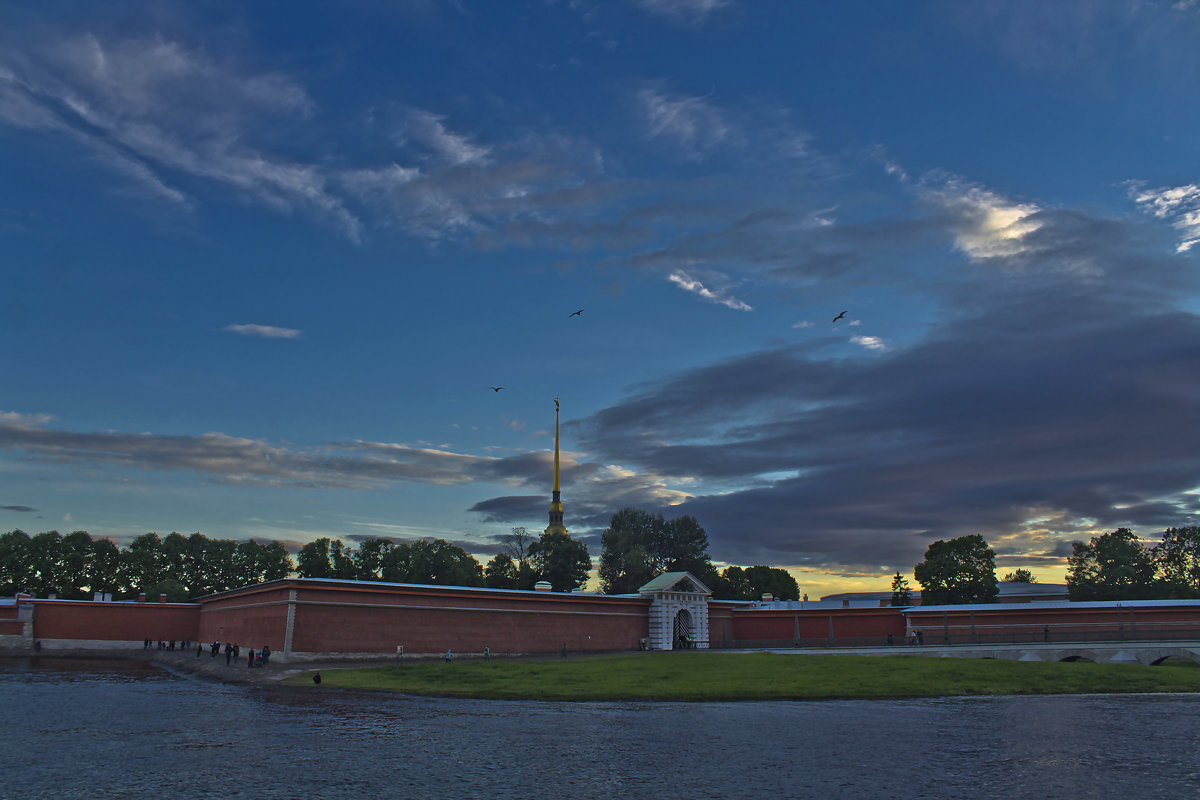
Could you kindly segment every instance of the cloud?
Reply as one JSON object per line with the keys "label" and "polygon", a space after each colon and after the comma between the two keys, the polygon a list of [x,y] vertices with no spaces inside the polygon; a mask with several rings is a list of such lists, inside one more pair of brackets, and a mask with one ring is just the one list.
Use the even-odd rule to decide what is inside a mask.
{"label": "cloud", "polygon": [[711,104],[703,97],[670,93],[659,85],[643,87],[637,94],[638,107],[644,123],[647,137],[653,139],[665,139],[686,158],[696,160],[702,159],[733,136],[734,131],[723,112]]}
{"label": "cloud", "polygon": [[633,0],[634,4],[650,14],[659,17],[676,24],[691,26],[701,25],[715,12],[732,4],[730,0]]}
{"label": "cloud", "polygon": [[1036,214],[1041,210],[1036,204],[1011,201],[990,190],[952,178],[939,181],[936,177],[924,184],[920,192],[924,199],[940,207],[948,216],[956,247],[974,261],[980,261],[1021,255],[1028,252],[1030,236],[1042,226]]}
{"label": "cloud", "polygon": [[1128,185],[1130,196],[1141,209],[1157,218],[1167,220],[1180,234],[1180,240],[1177,246],[1177,252],[1187,252],[1200,241],[1200,185],[1191,184],[1147,190],[1142,183],[1132,182]]}
{"label": "cloud", "polygon": [[412,109],[399,131],[393,137],[395,142],[402,146],[410,141],[414,141],[424,146],[440,160],[455,166],[484,161],[489,153],[490,148],[473,144],[467,136],[448,130],[443,123],[444,118],[425,110]]}
{"label": "cloud", "polygon": [[849,341],[871,351],[881,351],[887,349],[885,343],[879,337],[871,336],[853,336]]}
{"label": "cloud", "polygon": [[854,569],[910,569],[931,540],[969,533],[1011,537],[1015,548],[1061,552],[1061,542],[1122,525],[1153,529],[1200,522],[1200,459],[1190,433],[1200,402],[1200,316],[1169,307],[1178,276],[1166,256],[1157,259],[1133,247],[1137,232],[1081,223],[1074,214],[1046,216],[1031,262],[1059,257],[1050,242],[1079,242],[1072,232],[1082,225],[1105,234],[1089,240],[1102,270],[1087,283],[1043,266],[1028,280],[993,280],[991,271],[978,274],[961,289],[987,300],[962,305],[918,341],[851,358],[829,353],[821,343],[803,343],[735,358],[666,378],[577,424],[574,439],[598,461],[623,459],[634,471],[657,475],[666,487],[687,487],[688,498],[671,512],[695,514],[709,532],[714,557],[734,563],[770,563]]}
{"label": "cloud", "polygon": [[302,87],[279,73],[250,73],[179,43],[157,37],[114,39],[87,33],[44,47],[12,53],[8,64],[0,66],[0,123],[60,133],[153,195],[189,208],[192,202],[176,184],[182,176],[200,177],[226,187],[282,212],[302,211],[315,215],[356,241],[361,237],[361,223],[328,188],[329,177],[320,165],[297,162],[270,150],[271,127],[311,115],[314,105]]}
{"label": "cloud", "polygon": [[707,288],[699,281],[679,269],[668,276],[669,281],[690,293],[695,294],[710,302],[717,303],[735,310],[752,311],[753,307],[746,303],[724,293],[711,290]]}
{"label": "cloud", "polygon": [[43,423],[0,417],[0,449],[22,454],[28,459],[70,465],[149,470],[188,470],[233,485],[304,486],[323,488],[371,488],[395,482],[407,482],[449,485],[487,479],[504,480],[521,470],[501,460],[391,443],[344,442],[304,448],[271,444],[264,441],[211,432],[194,436],[96,432],[84,433],[48,428]]}
{"label": "cloud", "polygon": [[290,339],[299,338],[302,334],[301,330],[254,324],[230,324],[220,330],[241,335],[261,338]]}

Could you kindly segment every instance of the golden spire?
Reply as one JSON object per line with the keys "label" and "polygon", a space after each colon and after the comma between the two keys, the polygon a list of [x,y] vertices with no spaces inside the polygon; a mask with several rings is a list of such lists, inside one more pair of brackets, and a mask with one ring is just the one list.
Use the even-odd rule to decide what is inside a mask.
{"label": "golden spire", "polygon": [[556,409],[555,432],[554,459],[553,493],[549,513],[549,524],[545,533],[568,533],[563,524],[563,509],[560,497],[560,468],[559,445],[559,398],[555,396],[554,400]]}

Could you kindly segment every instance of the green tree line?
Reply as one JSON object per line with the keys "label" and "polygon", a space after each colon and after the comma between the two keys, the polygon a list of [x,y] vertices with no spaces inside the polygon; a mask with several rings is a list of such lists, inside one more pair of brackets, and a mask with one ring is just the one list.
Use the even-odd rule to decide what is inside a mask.
{"label": "green tree line", "polygon": [[288,576],[294,567],[284,546],[275,540],[265,545],[251,540],[242,541],[211,539],[197,532],[187,536],[174,532],[163,538],[156,533],[144,533],[122,549],[106,538],[94,538],[84,530],[63,535],[56,531],[42,532],[32,536],[18,529],[0,536],[0,597],[26,591],[42,598],[53,594],[62,599],[90,599],[95,592],[111,593],[115,599],[131,599],[142,593],[155,600],[164,593],[170,602],[181,602],[190,598]]}
{"label": "green tree line", "polygon": [[532,590],[538,581],[549,581],[553,591],[573,591],[586,583],[592,564],[585,545],[560,532],[544,533],[535,538],[522,526],[503,539],[504,550],[489,561],[486,567],[462,548],[441,539],[396,542],[382,538],[365,538],[352,548],[338,539],[322,538],[304,545],[297,555],[297,574],[302,577]]}
{"label": "green tree line", "polygon": [[[1200,527],[1166,528],[1158,542],[1145,542],[1125,527],[1093,537],[1087,542],[1073,542],[1066,579],[1070,599],[1075,601],[1096,600],[1177,599],[1200,598]],[[914,567],[914,576],[922,588],[922,603],[926,605],[995,602],[998,592],[993,551],[980,535],[971,535],[932,543],[926,551],[924,560]],[[907,582],[897,573],[893,582],[893,605],[908,604]],[[1005,575],[1006,580],[1033,582],[1033,577],[1026,569]]]}
{"label": "green tree line", "polygon": [[[106,538],[93,539],[85,530],[64,535],[55,530],[31,536],[19,529],[0,536],[0,596],[26,590],[42,598],[51,594],[66,599],[88,599],[96,592],[111,593],[115,599],[128,599],[142,593],[155,600],[162,593],[175,602],[296,574],[301,577],[532,590],[539,581],[548,581],[553,591],[573,591],[585,585],[593,565],[586,546],[563,532],[534,535],[522,526],[501,538],[501,552],[484,564],[460,547],[441,539],[398,541],[382,538],[365,538],[352,545],[328,536],[302,546],[294,563],[281,543],[211,539],[201,534],[143,534],[122,549]],[[798,583],[786,570],[761,565],[715,569],[708,553],[708,536],[693,516],[666,519],[662,515],[629,508],[616,512],[603,534],[599,570],[602,591],[611,594],[632,593],[662,572],[689,571],[711,589],[716,599],[756,600],[768,593],[781,600],[799,599]]]}

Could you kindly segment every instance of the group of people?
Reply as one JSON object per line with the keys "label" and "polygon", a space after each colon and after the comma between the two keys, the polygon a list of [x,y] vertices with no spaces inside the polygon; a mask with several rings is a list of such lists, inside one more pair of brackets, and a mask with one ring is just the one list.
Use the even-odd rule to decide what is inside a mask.
{"label": "group of people", "polygon": [[[265,646],[260,650],[248,650],[247,663],[248,668],[268,666],[271,652],[269,646]],[[226,642],[223,648],[227,665],[231,665],[235,661],[240,660],[240,645]],[[222,643],[214,640],[209,646],[210,658],[215,658],[222,650]],[[196,657],[199,658],[203,653],[204,645],[198,643]]]}
{"label": "group of people", "polygon": [[[144,640],[144,650],[154,649],[161,650],[170,650],[172,651],[176,649],[176,641],[172,640],[168,641],[160,640],[155,641],[148,638]],[[186,639],[178,643],[180,650],[186,650],[190,644]]]}

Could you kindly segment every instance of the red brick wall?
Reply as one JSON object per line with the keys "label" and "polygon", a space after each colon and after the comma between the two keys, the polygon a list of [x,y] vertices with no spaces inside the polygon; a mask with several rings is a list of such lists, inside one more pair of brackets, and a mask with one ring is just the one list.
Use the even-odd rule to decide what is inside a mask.
{"label": "red brick wall", "polygon": [[486,645],[495,653],[557,652],[564,643],[570,652],[636,649],[641,638],[648,635],[648,602],[639,598],[613,598],[584,594],[524,593],[437,587],[351,585],[303,581],[286,581],[229,593],[203,601],[199,637],[204,641],[230,641],[257,648],[267,644],[276,653],[284,649],[289,590],[296,590],[292,651],[296,653],[336,652],[394,654],[398,644],[408,653],[481,652]]}
{"label": "red brick wall", "polygon": [[495,653],[557,652],[564,643],[570,652],[636,649],[641,638],[648,635],[648,600],[577,595],[514,593],[410,587],[372,587],[361,589],[307,584],[298,587],[292,651],[297,652],[359,652],[394,653],[401,644],[407,653],[480,652],[486,645]]}
{"label": "red brick wall", "polygon": [[146,639],[170,641],[195,640],[197,636],[200,606],[196,604],[127,603],[109,603],[84,601],[34,600],[34,639],[62,639],[140,641]]}
{"label": "red brick wall", "polygon": [[835,642],[845,644],[846,640],[857,639],[885,641],[890,632],[897,641],[904,633],[904,617],[897,609],[885,608],[863,608],[783,610],[736,609],[732,612],[734,639],[744,642],[794,641],[797,637],[803,643],[811,643],[815,640],[829,640],[832,619],[832,634]]}
{"label": "red brick wall", "polygon": [[735,625],[733,621],[733,611],[736,606],[732,603],[724,603],[720,601],[710,601],[708,609],[709,631],[709,648],[716,648],[731,646],[732,640],[736,638],[735,633]]}
{"label": "red brick wall", "polygon": [[0,605],[0,635],[21,635],[24,631],[24,622],[18,619],[18,605]]}
{"label": "red brick wall", "polygon": [[269,584],[261,589],[251,588],[223,594],[210,599],[202,600],[198,639],[203,642],[221,641],[235,643],[243,647],[258,649],[268,645],[273,651],[281,651],[284,645],[289,591],[287,585]]}
{"label": "red brick wall", "polygon": [[913,627],[922,629],[927,641],[940,642],[946,630],[954,641],[966,641],[974,634],[981,641],[1029,641],[1043,639],[1045,627],[1050,627],[1050,638],[1082,640],[1094,635],[1110,638],[1113,632],[1124,631],[1144,639],[1153,637],[1157,631],[1168,638],[1175,632],[1190,630],[1200,633],[1200,606],[1152,606],[1090,607],[1079,605],[1069,608],[1039,608],[1037,604],[1031,604],[1019,610],[990,608],[985,605],[947,611],[923,611],[918,607],[908,611]]}

